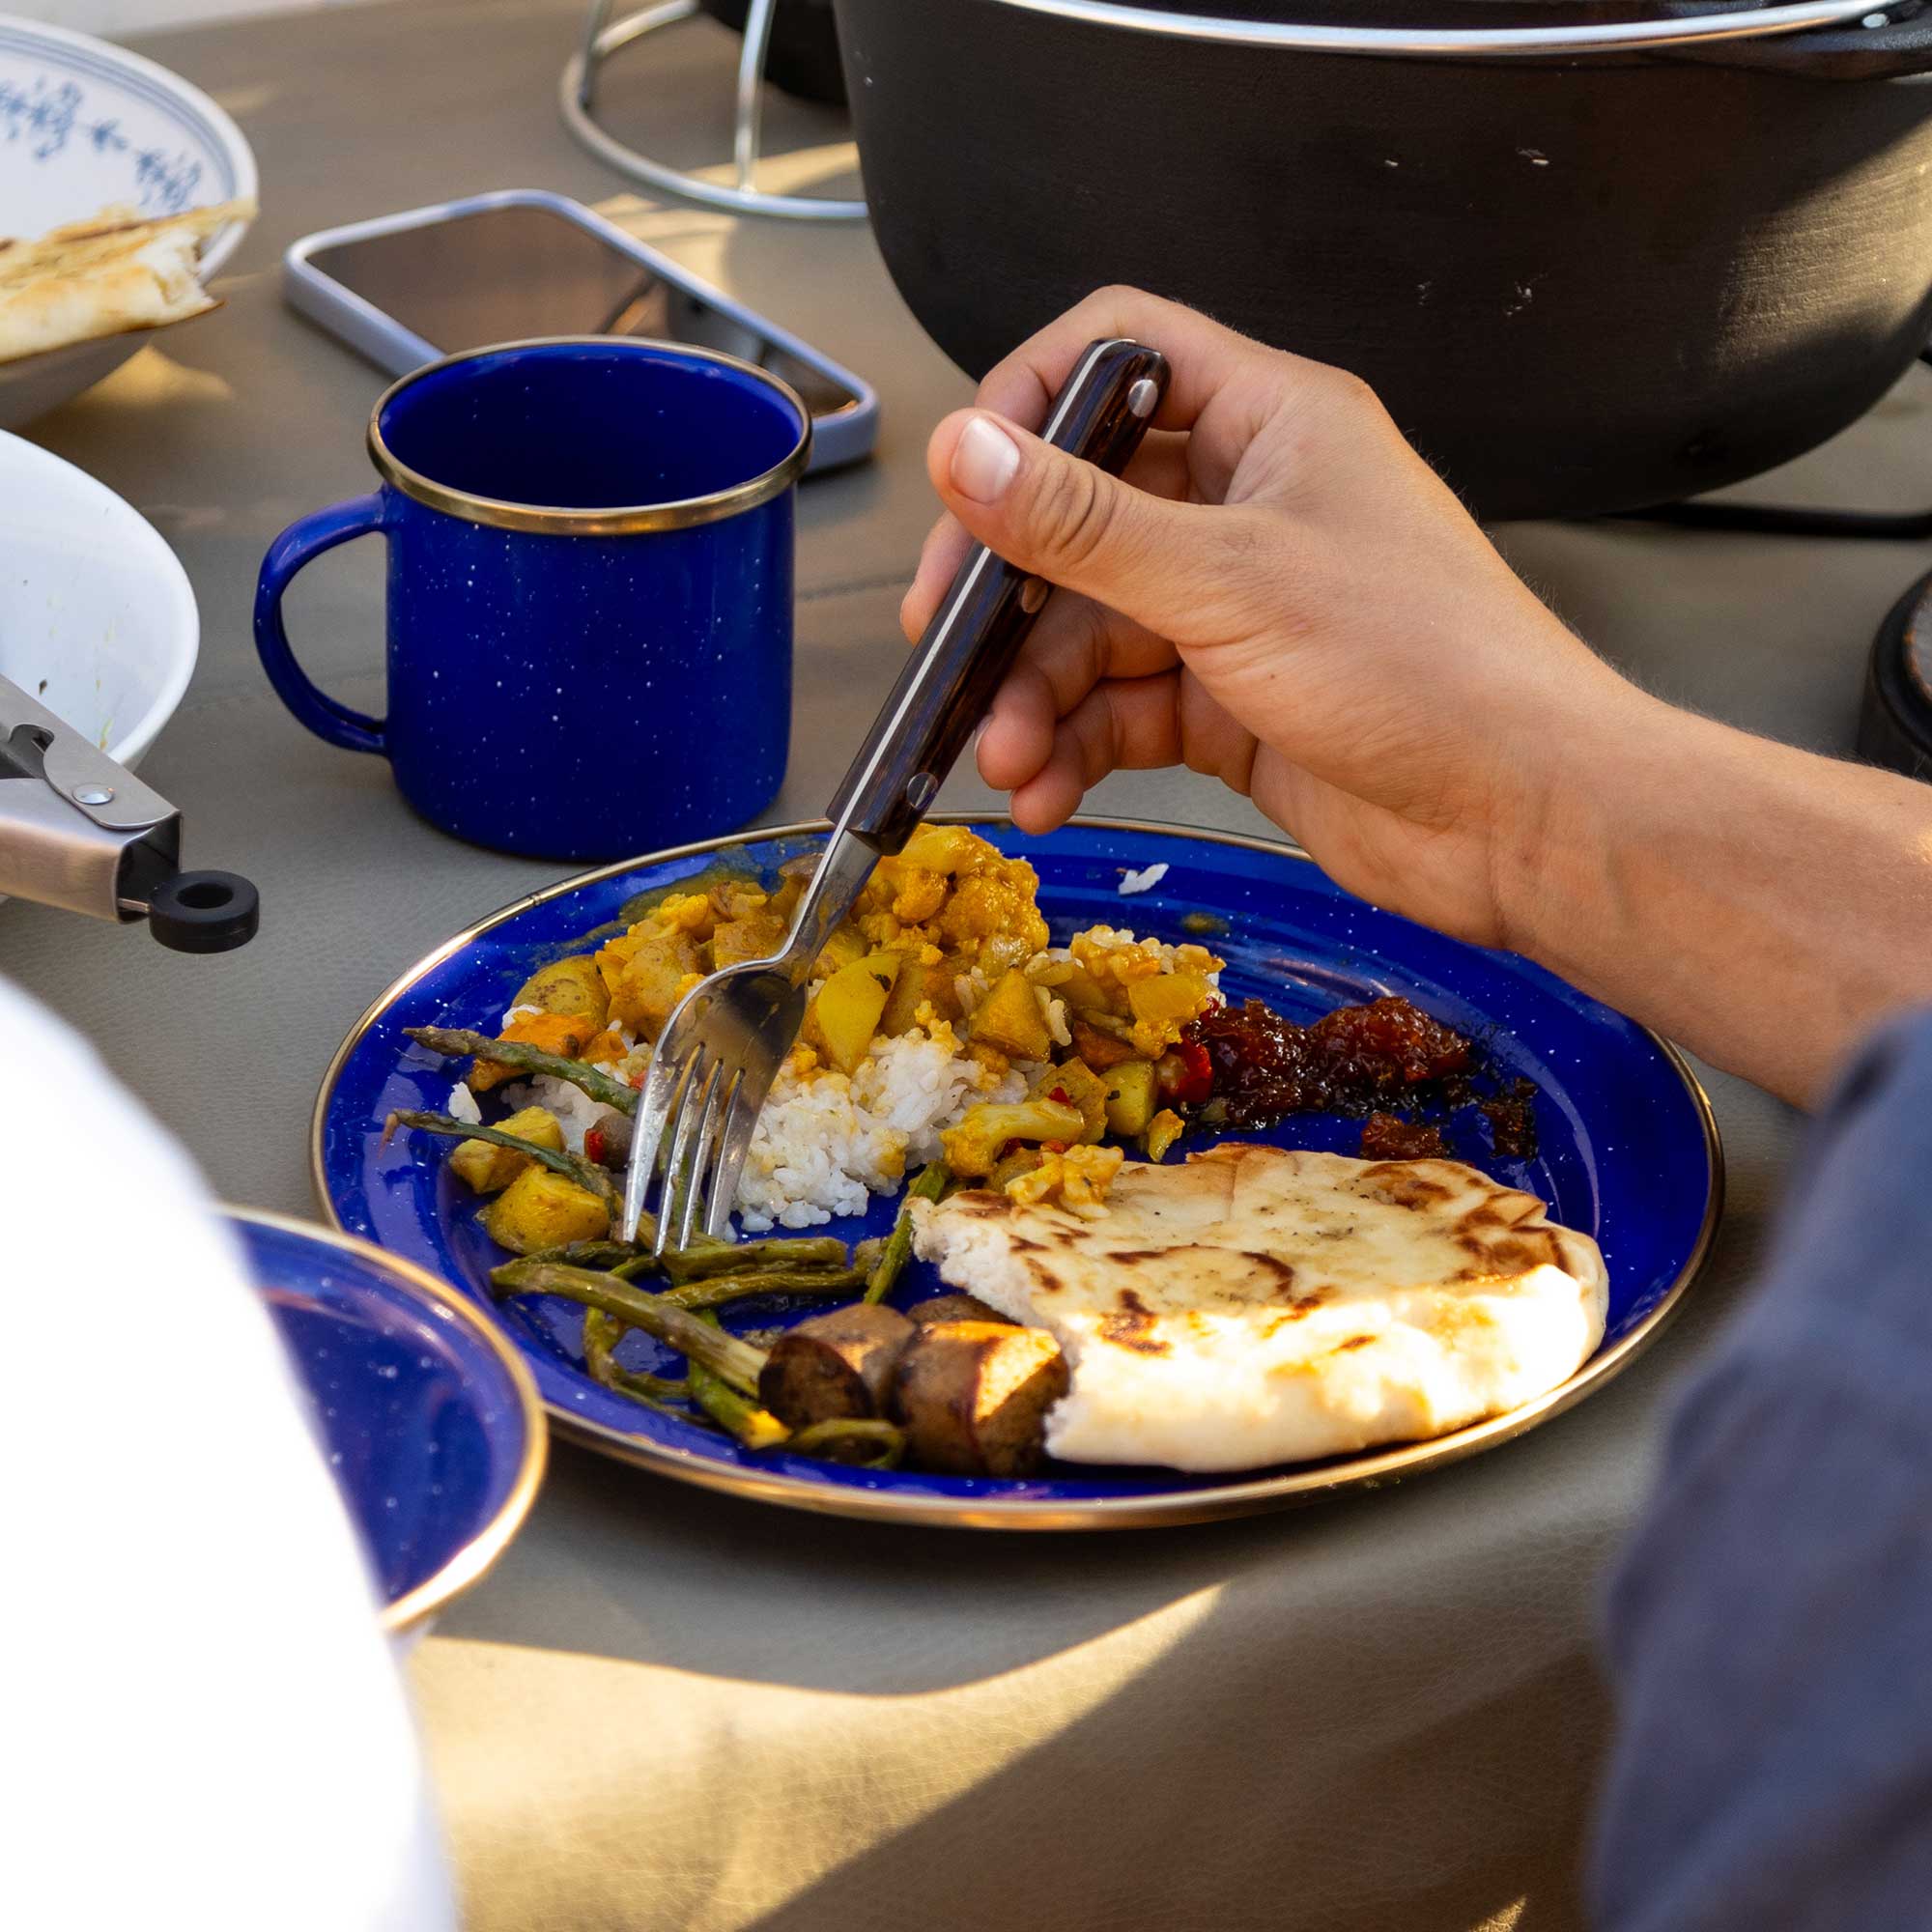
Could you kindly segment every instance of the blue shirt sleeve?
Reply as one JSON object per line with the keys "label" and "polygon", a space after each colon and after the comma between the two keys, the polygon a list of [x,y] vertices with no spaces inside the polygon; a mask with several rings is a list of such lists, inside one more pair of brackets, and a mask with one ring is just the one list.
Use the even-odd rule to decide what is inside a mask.
{"label": "blue shirt sleeve", "polygon": [[1589,1879],[1601,1932],[1891,1932],[1932,1926],[1932,1014],[1896,1025],[1862,1051],[1809,1133],[1767,1276],[1747,1311],[1681,1395],[1669,1427],[1659,1490],[1612,1584],[1607,1637],[1621,1718]]}

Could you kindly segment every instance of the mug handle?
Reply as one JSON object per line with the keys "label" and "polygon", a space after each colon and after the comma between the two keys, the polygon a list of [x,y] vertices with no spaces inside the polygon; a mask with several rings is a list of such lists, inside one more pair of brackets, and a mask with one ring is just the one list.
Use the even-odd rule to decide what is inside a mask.
{"label": "mug handle", "polygon": [[319,689],[300,668],[292,650],[283,622],[282,600],[289,583],[302,567],[335,546],[384,528],[384,503],[380,494],[370,494],[335,504],[296,521],[273,540],[261,565],[254,609],[254,631],[258,654],[271,684],[295,718],[318,737],[346,750],[382,754],[386,753],[385,722],[347,707]]}

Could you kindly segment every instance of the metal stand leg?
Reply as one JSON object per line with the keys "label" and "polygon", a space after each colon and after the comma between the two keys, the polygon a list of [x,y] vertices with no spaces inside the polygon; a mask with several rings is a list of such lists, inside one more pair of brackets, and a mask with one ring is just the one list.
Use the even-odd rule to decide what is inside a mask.
{"label": "metal stand leg", "polygon": [[722,185],[655,161],[615,140],[591,118],[600,68],[611,55],[653,31],[689,19],[697,10],[696,0],[667,0],[610,23],[611,0],[591,0],[582,47],[564,69],[559,89],[559,108],[566,127],[580,143],[623,176],[639,184],[705,206],[802,220],[863,219],[867,212],[864,201],[764,193],[754,186],[760,145],[763,98],[762,75],[777,0],[750,0],[737,76],[733,151],[735,185]]}

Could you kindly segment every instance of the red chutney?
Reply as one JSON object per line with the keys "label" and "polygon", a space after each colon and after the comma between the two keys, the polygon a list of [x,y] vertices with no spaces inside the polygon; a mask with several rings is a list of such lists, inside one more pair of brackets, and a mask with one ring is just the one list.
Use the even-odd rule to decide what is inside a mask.
{"label": "red chutney", "polygon": [[1340,1008],[1307,1028],[1285,1019],[1259,1002],[1211,1010],[1190,1024],[1182,1038],[1206,1048],[1213,1072],[1213,1100],[1230,1124],[1258,1127],[1292,1114],[1321,1111],[1355,1116],[1428,1103],[1458,1105],[1468,1098],[1465,1080],[1474,1064],[1470,1042],[1405,999],[1391,995],[1363,1006]]}
{"label": "red chutney", "polygon": [[1375,1160],[1404,1160],[1451,1157],[1440,1128],[1434,1124],[1405,1121],[1390,1114],[1377,1112],[1371,1114],[1363,1128],[1360,1149],[1361,1158]]}
{"label": "red chutney", "polygon": [[1527,1160],[1535,1158],[1539,1146],[1533,1107],[1537,1092],[1533,1082],[1520,1077],[1496,1096],[1479,1101],[1478,1108],[1490,1123],[1493,1151],[1497,1156]]}

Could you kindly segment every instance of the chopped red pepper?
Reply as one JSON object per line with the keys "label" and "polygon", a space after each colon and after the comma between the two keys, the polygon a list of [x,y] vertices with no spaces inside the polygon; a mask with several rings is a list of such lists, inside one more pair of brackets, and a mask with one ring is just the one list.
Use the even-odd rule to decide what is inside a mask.
{"label": "chopped red pepper", "polygon": [[1062,1085],[1056,1085],[1049,1092],[1048,1098],[1063,1104],[1071,1104],[1070,1096]]}
{"label": "chopped red pepper", "polygon": [[1196,1041],[1180,1041],[1156,1064],[1157,1084],[1164,1098],[1178,1105],[1196,1105],[1206,1100],[1212,1091],[1213,1079],[1212,1062],[1205,1046]]}
{"label": "chopped red pepper", "polygon": [[594,1163],[603,1164],[605,1150],[605,1136],[601,1127],[594,1125],[586,1130],[583,1144],[585,1156]]}

